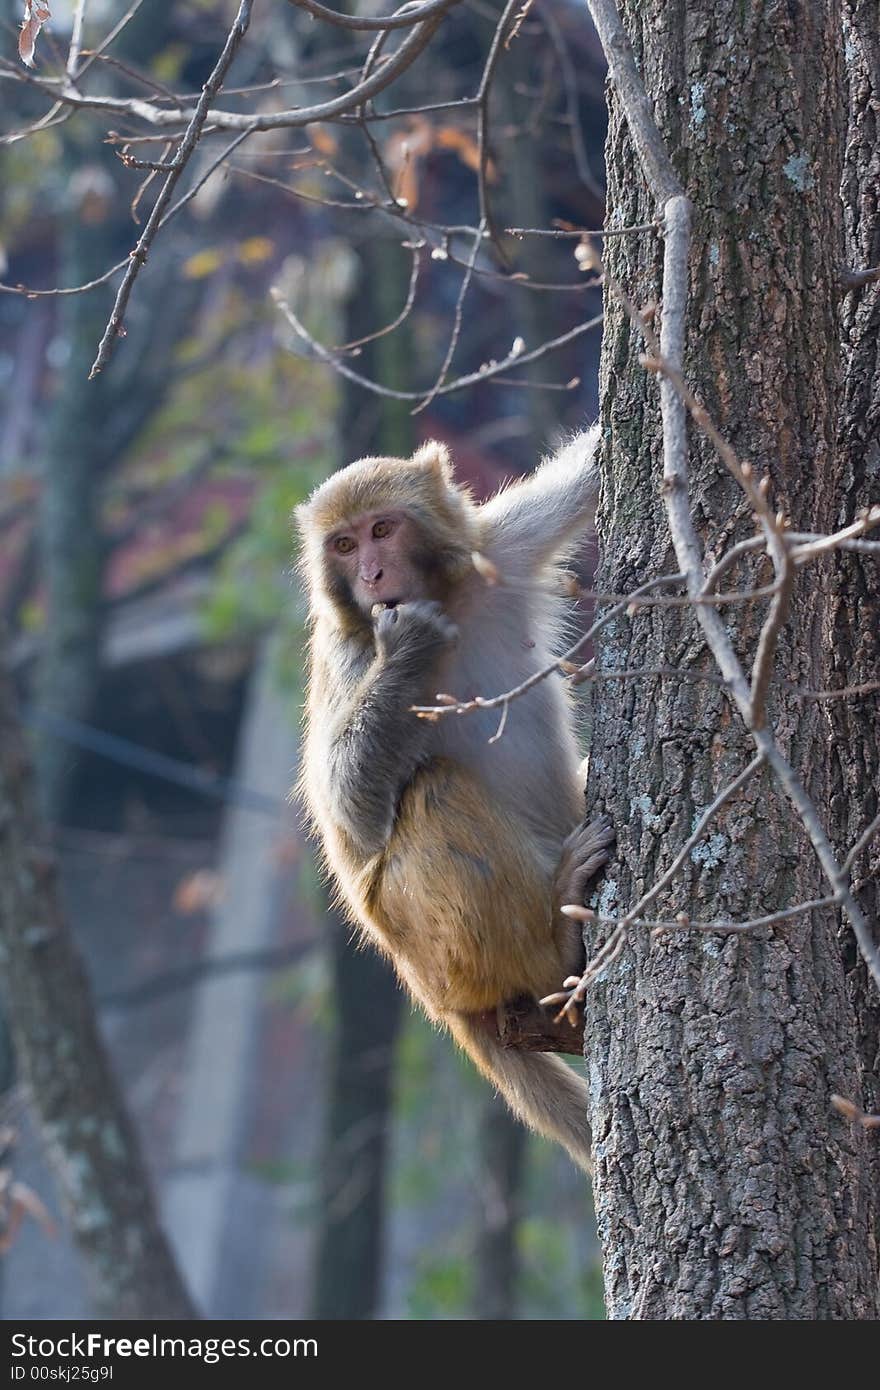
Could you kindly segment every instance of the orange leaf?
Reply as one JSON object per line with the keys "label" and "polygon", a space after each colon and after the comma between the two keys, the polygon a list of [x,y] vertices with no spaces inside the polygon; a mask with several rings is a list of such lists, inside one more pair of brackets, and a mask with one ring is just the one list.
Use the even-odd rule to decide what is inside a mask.
{"label": "orange leaf", "polygon": [[18,44],[19,54],[22,61],[28,67],[34,67],[34,54],[36,41],[44,23],[51,18],[50,10],[44,0],[25,0],[23,21],[19,35]]}
{"label": "orange leaf", "polygon": [[[438,147],[453,151],[465,166],[475,171],[479,169],[480,158],[478,145],[472,136],[465,131],[455,127],[444,127],[437,132],[436,141]],[[496,182],[496,171],[493,163],[490,159],[487,163],[487,178],[492,182]]]}
{"label": "orange leaf", "polygon": [[392,176],[395,197],[411,211],[417,206],[419,194],[418,159],[429,151],[434,141],[434,128],[424,117],[415,117],[406,130],[395,132],[386,142],[383,152],[384,159]]}
{"label": "orange leaf", "polygon": [[321,154],[328,157],[336,154],[338,149],[338,142],[335,136],[322,125],[313,125],[310,130],[310,136],[313,147]]}

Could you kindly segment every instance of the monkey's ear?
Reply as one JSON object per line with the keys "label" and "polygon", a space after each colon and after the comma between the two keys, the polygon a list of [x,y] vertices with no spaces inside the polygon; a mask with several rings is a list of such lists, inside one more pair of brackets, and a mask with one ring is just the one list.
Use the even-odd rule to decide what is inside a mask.
{"label": "monkey's ear", "polygon": [[445,480],[451,481],[453,472],[451,458],[446,444],[433,440],[422,445],[413,455],[413,463],[435,471]]}

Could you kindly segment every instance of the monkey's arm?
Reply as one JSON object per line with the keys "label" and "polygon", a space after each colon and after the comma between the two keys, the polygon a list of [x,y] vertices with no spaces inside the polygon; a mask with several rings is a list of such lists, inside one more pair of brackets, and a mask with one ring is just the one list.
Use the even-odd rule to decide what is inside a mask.
{"label": "monkey's arm", "polygon": [[599,437],[599,426],[595,425],[577,436],[527,478],[504,489],[481,508],[486,550],[504,573],[531,574],[567,551],[578,537],[591,529],[594,521],[598,491],[598,479],[594,459]]}
{"label": "monkey's arm", "polygon": [[[391,833],[399,795],[425,753],[431,729],[409,709],[428,694],[429,675],[447,646],[455,639],[456,631],[436,602],[418,601],[380,612],[376,624],[376,659],[334,717],[331,713],[322,748],[313,752],[323,765],[317,769],[329,815],[367,857],[383,849]],[[320,711],[313,711],[312,720],[323,718]]]}

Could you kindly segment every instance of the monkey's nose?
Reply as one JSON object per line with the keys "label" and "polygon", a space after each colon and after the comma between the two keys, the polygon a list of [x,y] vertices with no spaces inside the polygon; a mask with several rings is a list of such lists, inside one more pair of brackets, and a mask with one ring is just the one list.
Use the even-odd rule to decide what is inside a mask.
{"label": "monkey's nose", "polygon": [[380,569],[372,573],[368,573],[364,575],[365,582],[373,586],[382,580],[384,571]]}

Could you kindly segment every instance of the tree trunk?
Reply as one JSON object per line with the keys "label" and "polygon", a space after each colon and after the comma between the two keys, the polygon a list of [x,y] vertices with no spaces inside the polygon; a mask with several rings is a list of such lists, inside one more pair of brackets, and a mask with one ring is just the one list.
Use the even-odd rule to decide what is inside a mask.
{"label": "tree trunk", "polygon": [[528,1133],[497,1096],[491,1096],[484,1105],[480,1135],[481,1203],[475,1241],[473,1316],[479,1320],[511,1320],[517,1317],[517,1288],[520,1263],[517,1242],[522,1203],[522,1189],[528,1142]]}
{"label": "tree trunk", "polygon": [[[68,813],[78,755],[52,726],[52,716],[87,721],[92,714],[100,676],[100,649],[104,620],[101,591],[107,550],[101,519],[101,493],[107,474],[160,404],[175,378],[174,349],[192,318],[204,286],[181,282],[177,265],[160,250],[156,259],[165,272],[153,278],[152,295],[165,309],[145,323],[132,316],[124,352],[92,382],[88,380],[89,369],[113,305],[116,283],[58,300],[57,335],[66,350],[51,406],[44,451],[40,499],[40,544],[47,613],[37,684],[42,717],[35,751],[42,810],[49,821],[62,821]],[[87,284],[123,257],[135,238],[128,206],[132,184],[111,146],[95,146],[93,132],[71,122],[65,141],[66,191],[58,210],[60,285]],[[173,35],[174,0],[158,0],[129,22],[116,45],[116,55],[145,69]]]}
{"label": "tree trunk", "polygon": [[[319,1215],[312,1314],[317,1319],[369,1319],[376,1316],[382,1289],[386,1177],[391,1119],[394,1049],[401,1016],[402,997],[391,967],[371,949],[357,949],[347,924],[328,912],[333,979],[334,1031],[327,1085],[327,1114],[320,1163]],[[361,272],[348,301],[344,333],[347,341],[371,333],[394,316],[406,292],[400,250],[392,241],[375,237],[361,248]],[[341,442],[343,462],[367,454],[403,456],[413,449],[412,426],[405,404],[373,398],[360,387],[345,384]],[[411,338],[408,325],[365,346],[361,370],[391,384],[404,380],[408,370],[407,353]]]}
{"label": "tree trunk", "polygon": [[92,1279],[96,1313],[110,1318],[187,1319],[197,1315],[181,1282],[158,1218],[134,1131],[125,1109],[97,1028],[89,984],[58,908],[54,862],[41,843],[22,731],[15,720],[8,688],[0,677],[0,949],[6,1018],[13,1036],[19,1067],[40,1121],[42,1135],[69,1209],[74,1236],[83,1253]]}
{"label": "tree trunk", "polygon": [[[843,7],[848,97],[848,125],[842,185],[846,267],[857,272],[880,264],[880,34],[875,6],[862,0],[847,0]],[[880,499],[880,288],[876,283],[853,289],[842,297],[841,327],[843,380],[839,435],[839,480],[832,525],[851,518]],[[828,663],[822,685],[834,690],[876,682],[880,676],[880,561],[855,553],[838,553],[831,561],[823,645]],[[880,810],[880,692],[875,688],[854,699],[844,698],[822,704],[830,747],[830,800],[833,822],[842,847],[852,844]],[[880,1112],[880,996],[847,931],[842,937],[850,999],[859,1030],[861,1090],[851,1097],[869,1112]],[[854,865],[854,888],[866,917],[880,932],[880,835],[876,835]],[[861,1132],[867,1162],[872,1164],[874,1221],[880,1208],[880,1147],[875,1133]]]}
{"label": "tree trunk", "polygon": [[[742,936],[677,931],[651,943],[640,929],[586,999],[586,1039],[596,1160],[595,1194],[610,1317],[652,1319],[850,1319],[877,1316],[877,1272],[863,1139],[830,1108],[829,1095],[858,1087],[857,1031],[831,911]],[[839,57],[839,11],[835,0],[756,6],[693,0],[687,6],[630,0],[621,8],[661,131],[695,208],[686,373],[733,447],[772,481],[771,497],[803,530],[827,519],[839,489],[835,458],[837,358],[836,291],[842,240],[837,216],[844,100]],[[669,864],[714,794],[746,766],[754,751],[721,687],[697,679],[647,677],[596,685],[589,802],[612,813],[619,853],[599,893],[602,913],[620,917]],[[657,388],[637,361],[642,345],[618,304],[608,295],[602,374],[605,481],[598,588],[618,591],[677,568],[660,499],[661,457]],[[824,889],[812,849],[767,774],[761,772],[739,792],[650,911],[660,917],[744,920],[817,895]],[[689,609],[642,609],[602,631],[596,661],[604,668],[675,666],[695,676],[714,670]],[[696,523],[710,560],[754,529],[740,491],[692,426],[690,488]],[[778,683],[770,689],[770,714],[780,744],[826,813],[823,714]],[[823,600],[814,571],[801,572],[790,623],[777,655],[777,674],[801,687],[820,685]],[[617,100],[612,92],[607,157],[610,227],[643,223],[656,217]],[[639,304],[659,299],[662,248],[652,234],[607,239],[608,269]],[[750,663],[765,606],[753,602],[725,610],[739,656]],[[587,931],[590,955],[603,938]]]}
{"label": "tree trunk", "polygon": [[[99,513],[103,441],[114,393],[116,372],[87,382],[90,361],[112,306],[112,292],[106,289],[60,300],[58,328],[70,352],[52,405],[40,495],[41,560],[46,592],[47,616],[38,680],[41,726],[36,750],[42,811],[54,823],[65,818],[76,759],[73,749],[58,736],[49,721],[59,716],[89,721],[99,677],[99,647],[102,623],[101,590],[105,552]],[[116,191],[103,161],[73,166],[73,176],[108,181],[92,195],[97,208],[91,220],[84,218],[82,206],[69,208],[62,237],[62,284],[84,283],[104,272],[120,246],[118,218],[111,210]]]}
{"label": "tree trunk", "polygon": [[382,1290],[386,1179],[390,1125],[394,1048],[401,1011],[401,995],[388,965],[371,950],[356,950],[348,924],[333,915],[328,920],[332,935],[335,1030],[327,1084],[328,1106],[320,1166],[320,1219],[311,1316],[322,1320],[375,1318]]}

